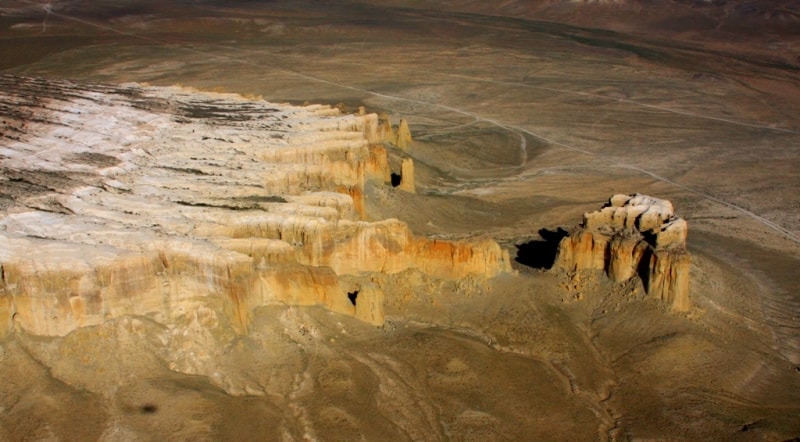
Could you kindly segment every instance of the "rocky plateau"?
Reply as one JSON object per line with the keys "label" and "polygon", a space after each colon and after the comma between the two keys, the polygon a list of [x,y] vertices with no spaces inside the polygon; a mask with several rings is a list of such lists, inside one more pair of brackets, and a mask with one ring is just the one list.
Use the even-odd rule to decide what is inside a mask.
{"label": "rocky plateau", "polygon": [[[406,148],[411,134],[404,120],[395,131],[384,115],[379,122],[377,114],[345,114],[326,105],[298,107],[238,96],[132,84],[108,86],[5,76],[1,77],[4,131],[0,153],[3,186],[0,224],[1,318],[6,333],[15,327],[37,335],[64,335],[76,329],[127,315],[149,316],[160,322],[171,322],[212,298],[219,301],[232,324],[245,333],[253,308],[275,303],[324,306],[377,325],[383,324],[383,294],[379,286],[342,283],[340,275],[390,274],[413,268],[440,278],[490,277],[510,270],[509,255],[490,239],[467,242],[425,239],[412,235],[405,224],[395,219],[364,221],[363,192],[368,180],[383,185],[391,175],[383,142]],[[413,191],[413,162],[404,160],[398,188]]]}

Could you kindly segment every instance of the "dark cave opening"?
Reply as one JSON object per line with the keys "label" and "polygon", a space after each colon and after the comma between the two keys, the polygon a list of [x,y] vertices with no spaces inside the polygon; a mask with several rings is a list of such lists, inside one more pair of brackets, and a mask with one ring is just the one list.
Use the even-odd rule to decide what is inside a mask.
{"label": "dark cave opening", "polygon": [[348,292],[348,294],[347,295],[349,300],[353,306],[356,306],[356,300],[359,292],[360,291],[356,290],[352,292]]}

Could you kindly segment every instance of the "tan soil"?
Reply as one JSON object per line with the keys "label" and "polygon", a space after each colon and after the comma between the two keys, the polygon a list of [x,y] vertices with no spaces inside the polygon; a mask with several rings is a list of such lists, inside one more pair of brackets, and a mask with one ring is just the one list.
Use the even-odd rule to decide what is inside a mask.
{"label": "tan soil", "polygon": [[[95,11],[54,7],[46,33],[40,34],[43,14],[22,1],[4,6],[3,51],[41,43],[49,48],[3,60],[3,69],[17,74],[117,83],[136,81],[260,95],[272,101],[342,103],[406,117],[415,140],[407,153],[414,158],[416,195],[379,187],[367,191],[367,216],[401,218],[418,234],[454,238],[488,234],[514,253],[525,243],[544,253],[548,248],[537,232],[570,227],[614,193],[643,193],[670,200],[689,225],[688,247],[692,255],[691,311],[678,315],[645,296],[640,283],[613,284],[598,274],[566,275],[518,265],[518,273],[484,281],[441,282],[412,271],[375,277],[392,290],[386,292],[387,324],[380,329],[319,308],[273,307],[260,309],[248,336],[236,336],[226,324],[183,339],[184,347],[212,353],[218,379],[171,372],[165,342],[171,330],[147,318],[124,318],[55,339],[13,334],[0,344],[0,440],[589,440],[604,439],[783,440],[800,437],[800,296],[796,273],[800,265],[800,140],[798,72],[793,66],[764,64],[757,47],[726,44],[727,55],[695,42],[691,48],[571,26],[487,15],[454,14],[335,2],[206,3],[158,9]],[[392,152],[396,171],[406,152]],[[798,47],[790,35],[783,46]]]}

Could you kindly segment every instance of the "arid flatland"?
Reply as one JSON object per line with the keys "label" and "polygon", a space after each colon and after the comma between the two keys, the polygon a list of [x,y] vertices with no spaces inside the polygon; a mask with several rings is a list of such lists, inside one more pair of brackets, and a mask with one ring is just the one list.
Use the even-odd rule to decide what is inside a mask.
{"label": "arid flatland", "polygon": [[[791,440],[800,436],[800,178],[800,69],[797,8],[789,2],[717,2],[723,6],[675,2],[649,9],[641,3],[505,2],[502,7],[469,1],[347,2],[308,1],[232,2],[30,2],[13,0],[0,5],[0,66],[7,77],[114,88],[132,85],[236,94],[273,103],[332,105],[351,115],[359,109],[408,121],[414,140],[406,151],[388,145],[388,165],[398,173],[403,159],[413,158],[416,194],[383,184],[363,187],[363,222],[400,219],[416,237],[431,241],[495,241],[511,255],[513,270],[494,277],[440,278],[411,267],[397,273],[340,273],[338,283],[383,288],[385,321],[381,328],[325,308],[273,303],[255,308],[245,333],[218,314],[223,304],[200,302],[179,319],[126,315],[59,336],[40,336],[16,329],[0,342],[0,439],[7,440],[672,440]],[[668,199],[688,225],[691,280],[688,311],[678,313],[647,295],[639,279],[615,284],[598,271],[576,274],[550,269],[561,229],[569,230],[613,195],[637,193]],[[11,106],[4,108],[0,149],[0,213],[5,227],[13,216],[52,205],[24,203],[36,185],[43,194],[67,195],[75,179],[31,182],[20,170],[33,170],[49,158],[47,152],[32,153],[26,167],[10,165]],[[212,202],[187,192],[179,197],[192,203],[197,220]],[[248,200],[246,209],[280,202],[265,196]],[[56,234],[44,230],[22,239],[36,243]],[[83,156],[80,160],[99,167],[108,156]]]}

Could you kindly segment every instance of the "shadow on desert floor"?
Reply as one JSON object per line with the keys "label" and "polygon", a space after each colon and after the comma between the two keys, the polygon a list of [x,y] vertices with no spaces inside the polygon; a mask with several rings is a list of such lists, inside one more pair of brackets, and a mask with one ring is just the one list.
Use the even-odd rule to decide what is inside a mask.
{"label": "shadow on desert floor", "polygon": [[518,250],[515,261],[520,264],[537,269],[550,269],[554,264],[560,241],[569,234],[564,228],[559,227],[555,230],[550,230],[543,228],[537,231],[542,239],[538,240],[533,240],[516,246]]}

